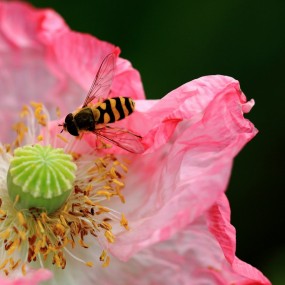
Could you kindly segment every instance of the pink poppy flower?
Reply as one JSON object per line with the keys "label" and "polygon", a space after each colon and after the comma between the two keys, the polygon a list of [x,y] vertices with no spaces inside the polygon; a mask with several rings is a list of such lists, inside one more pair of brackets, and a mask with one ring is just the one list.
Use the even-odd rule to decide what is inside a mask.
{"label": "pink poppy flower", "polygon": [[[61,129],[58,125],[67,113],[71,112],[81,105],[102,60],[109,53],[119,54],[119,49],[111,44],[99,40],[89,35],[73,32],[54,11],[46,9],[36,9],[27,4],[15,2],[0,2],[0,84],[1,107],[0,120],[2,128],[0,140],[2,144],[11,143],[13,148],[23,145],[50,144],[52,148],[63,147],[64,151],[73,155],[76,166],[74,190],[62,208],[50,216],[40,215],[26,223],[30,216],[15,210],[7,198],[7,186],[6,179],[12,155],[7,146],[0,145],[0,244],[1,248],[0,283],[12,285],[35,284],[48,280],[46,284],[158,284],[242,284],[271,284],[261,272],[235,257],[235,229],[230,223],[230,206],[224,193],[228,183],[234,158],[245,144],[254,137],[257,131],[251,122],[244,118],[244,113],[249,112],[254,104],[253,100],[247,101],[236,80],[225,76],[206,76],[185,84],[168,94],[160,100],[145,100],[139,74],[128,61],[118,57],[116,63],[116,71],[111,90],[112,97],[125,96],[136,100],[136,111],[129,117],[114,124],[119,127],[127,128],[141,135],[145,151],[139,154],[133,154],[113,145],[112,148],[96,150],[97,142],[95,135],[84,135],[81,140],[76,140],[66,132],[58,136]],[[25,127],[16,127],[18,134],[14,146],[15,136],[11,130],[23,105],[31,101],[39,101],[44,104],[33,104],[34,109],[26,106],[23,113],[27,121]],[[56,118],[57,108],[61,111],[63,118]],[[50,234],[62,239],[53,241]]]}

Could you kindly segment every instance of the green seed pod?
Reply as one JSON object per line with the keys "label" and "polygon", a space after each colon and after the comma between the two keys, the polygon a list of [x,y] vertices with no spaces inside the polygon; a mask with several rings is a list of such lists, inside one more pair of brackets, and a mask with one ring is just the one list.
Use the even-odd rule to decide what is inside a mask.
{"label": "green seed pod", "polygon": [[63,152],[65,150],[58,148],[53,148],[50,146],[42,146],[37,144],[33,146],[26,146],[18,148],[14,151],[14,156],[11,161],[10,167],[8,171],[7,180],[8,193],[13,203],[18,198],[15,207],[19,209],[26,209],[35,208],[44,210],[51,213],[60,208],[69,196],[74,186],[76,166],[72,161],[72,156]]}

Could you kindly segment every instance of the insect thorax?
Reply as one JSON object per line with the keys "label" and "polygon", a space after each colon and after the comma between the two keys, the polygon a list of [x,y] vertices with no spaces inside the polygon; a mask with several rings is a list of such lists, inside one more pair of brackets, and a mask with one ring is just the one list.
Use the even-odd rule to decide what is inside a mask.
{"label": "insect thorax", "polygon": [[87,107],[82,109],[75,115],[74,114],[74,119],[79,130],[84,130],[93,131],[95,128],[95,122],[93,113],[91,108]]}

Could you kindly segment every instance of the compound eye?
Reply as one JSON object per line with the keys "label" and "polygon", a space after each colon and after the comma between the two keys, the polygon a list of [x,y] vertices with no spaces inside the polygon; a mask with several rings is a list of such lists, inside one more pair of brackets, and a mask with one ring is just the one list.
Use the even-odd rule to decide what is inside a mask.
{"label": "compound eye", "polygon": [[73,115],[74,114],[70,113],[66,116],[65,121],[65,123],[69,123],[73,121]]}

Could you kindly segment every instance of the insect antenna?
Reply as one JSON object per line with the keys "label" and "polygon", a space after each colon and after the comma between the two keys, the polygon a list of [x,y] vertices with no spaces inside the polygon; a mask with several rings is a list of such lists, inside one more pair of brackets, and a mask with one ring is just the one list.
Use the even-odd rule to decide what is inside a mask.
{"label": "insect antenna", "polygon": [[64,130],[64,124],[58,124],[58,126],[63,127],[60,133],[62,133]]}

